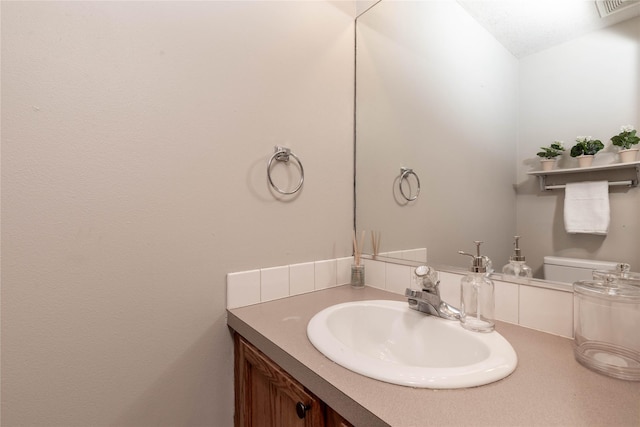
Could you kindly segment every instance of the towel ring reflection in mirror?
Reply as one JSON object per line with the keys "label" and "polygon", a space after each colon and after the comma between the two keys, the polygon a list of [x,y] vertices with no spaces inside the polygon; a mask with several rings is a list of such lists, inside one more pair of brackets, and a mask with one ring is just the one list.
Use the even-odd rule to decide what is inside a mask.
{"label": "towel ring reflection in mirror", "polygon": [[[401,173],[398,185],[401,194],[405,200],[409,202],[414,201],[418,198],[420,191],[420,181],[418,176],[413,170],[409,168],[401,167]],[[408,182],[410,188],[409,176],[413,175],[416,181],[417,185],[417,189],[414,195],[409,191],[409,196],[406,195],[403,186],[403,182],[406,181]]]}
{"label": "towel ring reflection in mirror", "polygon": [[[274,153],[269,159],[267,167],[267,176],[270,186],[277,192],[284,195],[292,195],[300,190],[304,181],[304,171],[303,166],[300,160],[290,149],[285,147],[275,146],[274,149]],[[300,172],[300,179],[296,187],[292,191],[287,191],[280,188],[273,182],[271,175],[272,165],[274,160],[285,163],[289,162],[290,158],[294,159],[298,165]]]}

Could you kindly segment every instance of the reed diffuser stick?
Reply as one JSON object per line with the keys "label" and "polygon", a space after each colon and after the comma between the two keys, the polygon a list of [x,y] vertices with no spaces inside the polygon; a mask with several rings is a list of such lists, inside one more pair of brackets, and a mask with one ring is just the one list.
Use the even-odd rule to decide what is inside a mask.
{"label": "reed diffuser stick", "polygon": [[356,235],[356,231],[354,230],[352,234],[353,243],[354,257],[354,265],[359,266],[362,253],[362,249],[364,241],[365,233],[366,232],[362,231],[361,236],[358,243],[358,241]]}
{"label": "reed diffuser stick", "polygon": [[353,230],[352,233],[353,246],[354,260],[354,265],[358,266],[359,264],[359,257],[355,230]]}
{"label": "reed diffuser stick", "polygon": [[371,231],[371,235],[372,245],[373,255],[376,256],[379,254],[380,240],[380,232]]}

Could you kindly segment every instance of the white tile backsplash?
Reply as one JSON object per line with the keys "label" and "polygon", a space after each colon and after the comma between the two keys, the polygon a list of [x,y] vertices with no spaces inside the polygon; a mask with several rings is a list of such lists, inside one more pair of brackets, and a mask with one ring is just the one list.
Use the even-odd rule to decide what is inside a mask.
{"label": "white tile backsplash", "polygon": [[261,302],[260,274],[260,270],[252,270],[248,271],[235,273],[231,273],[227,275],[227,308],[235,308],[255,304]]}
{"label": "white tile backsplash", "polygon": [[334,259],[330,260],[315,261],[315,289],[318,290],[336,286],[337,282],[337,276],[336,272],[337,266],[337,261]]}
{"label": "white tile backsplash", "polygon": [[573,293],[553,290],[539,287],[520,285],[519,312],[519,323],[520,325],[550,333],[567,337],[573,337]]}
{"label": "white tile backsplash", "polygon": [[416,249],[402,251],[402,258],[407,260],[426,263],[427,261],[427,248],[418,248]]}
{"label": "white tile backsplash", "polygon": [[282,266],[280,267],[265,268],[260,270],[260,277],[261,301],[267,301],[286,297],[290,295],[290,270],[290,266]]}
{"label": "white tile backsplash", "polygon": [[389,252],[385,252],[378,254],[381,256],[387,257],[394,258],[402,259],[404,251],[393,251]]}
{"label": "white tile backsplash", "polygon": [[[227,274],[227,308],[235,308],[345,284],[350,283],[350,272],[354,257],[346,257],[338,259],[324,260]],[[494,280],[495,288],[496,319],[534,329],[571,338],[573,334],[573,292],[566,290],[547,289],[525,283],[513,283]],[[414,286],[413,281],[414,268],[408,266],[369,259],[365,259],[365,284],[403,295],[406,288]],[[455,273],[439,272],[441,299],[458,308],[460,301],[460,281],[463,275]]]}
{"label": "white tile backsplash", "polygon": [[385,286],[388,291],[404,295],[406,288],[410,287],[411,283],[412,267],[398,264],[387,264],[385,271]]}
{"label": "white tile backsplash", "polygon": [[366,259],[363,260],[365,268],[365,284],[376,288],[385,289],[386,283],[386,267],[388,263]]}
{"label": "white tile backsplash", "polygon": [[427,262],[427,248],[417,248],[415,249],[401,250],[388,252],[384,252],[379,254],[381,256],[400,259],[425,263]]}
{"label": "white tile backsplash", "polygon": [[[354,257],[346,257],[344,258],[339,258],[335,261],[337,261],[337,285],[349,284],[351,281],[351,267],[354,262]],[[366,270],[365,272],[365,281],[366,279]]]}
{"label": "white tile backsplash", "polygon": [[456,308],[460,306],[460,283],[462,276],[457,274],[453,274],[445,272],[439,272],[440,287],[440,291],[441,299],[445,301]]}
{"label": "white tile backsplash", "polygon": [[289,280],[290,290],[290,295],[296,295],[311,292],[315,290],[314,286],[315,280],[315,262],[309,262],[307,263],[302,263],[290,265],[289,270],[290,276]]}
{"label": "white tile backsplash", "polygon": [[520,286],[517,284],[499,281],[494,281],[495,289],[495,319],[515,324],[519,324],[519,290]]}

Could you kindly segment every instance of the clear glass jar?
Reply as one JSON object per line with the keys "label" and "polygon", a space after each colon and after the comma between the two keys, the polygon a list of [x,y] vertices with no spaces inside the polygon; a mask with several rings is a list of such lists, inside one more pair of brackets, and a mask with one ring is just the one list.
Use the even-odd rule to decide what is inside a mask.
{"label": "clear glass jar", "polygon": [[574,306],[575,314],[574,353],[576,360],[585,366],[600,373],[620,379],[640,381],[640,335],[637,330],[640,323],[640,282],[621,278],[616,280],[594,281],[579,281],[574,283]]}
{"label": "clear glass jar", "polygon": [[357,288],[363,288],[365,285],[365,271],[364,264],[357,265],[353,264],[351,267],[351,279],[350,283],[352,287]]}
{"label": "clear glass jar", "polygon": [[522,278],[532,278],[532,269],[526,265],[524,261],[515,261],[511,260],[510,262],[503,267],[502,272],[503,274]]}
{"label": "clear glass jar", "polygon": [[494,297],[494,283],[482,272],[470,273],[461,280],[461,302],[460,307],[461,313],[460,322],[463,327],[470,330],[478,332],[490,332],[494,330],[495,323],[494,322],[495,302]]}

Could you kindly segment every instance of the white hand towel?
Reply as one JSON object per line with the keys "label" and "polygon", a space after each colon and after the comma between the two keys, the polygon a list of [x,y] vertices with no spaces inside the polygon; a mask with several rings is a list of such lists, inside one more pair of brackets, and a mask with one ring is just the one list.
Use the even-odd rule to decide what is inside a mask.
{"label": "white hand towel", "polygon": [[568,233],[582,233],[603,235],[607,234],[610,218],[610,212],[608,188],[608,181],[596,181],[591,182],[567,183],[565,189],[564,216],[565,228]]}

